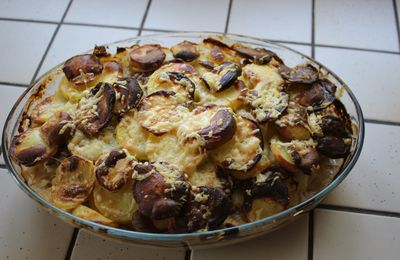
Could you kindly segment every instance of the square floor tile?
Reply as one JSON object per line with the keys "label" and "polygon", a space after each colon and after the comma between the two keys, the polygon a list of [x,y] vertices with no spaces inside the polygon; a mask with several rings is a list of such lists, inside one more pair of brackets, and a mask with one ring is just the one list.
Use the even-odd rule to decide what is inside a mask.
{"label": "square floor tile", "polygon": [[227,13],[229,2],[228,0],[222,0],[218,1],[210,0],[199,1],[195,0],[153,0],[151,4],[150,9],[145,22],[144,28],[149,29],[185,30],[190,31],[213,31],[222,32],[224,31],[227,17]]}
{"label": "square floor tile", "polygon": [[62,25],[57,35],[41,68],[38,76],[39,76],[55,66],[69,58],[94,48],[95,45],[105,44],[137,36],[137,30],[116,29],[110,28],[104,28],[88,26]]}
{"label": "square floor tile", "polygon": [[2,210],[0,212],[0,259],[35,259],[39,260],[48,259],[64,259],[72,236],[73,228],[57,218],[44,211],[41,206],[26,195],[17,185],[9,174],[6,169],[0,169],[0,207]]}
{"label": "square floor tile", "polygon": [[400,167],[400,133],[400,126],[390,126],[374,124],[366,124],[366,133],[364,146],[360,157],[356,165],[349,175],[327,198],[323,203],[360,208],[376,210],[380,210],[400,213],[400,176],[397,171]]}
{"label": "square floor tile", "polygon": [[279,1],[267,0],[248,1],[244,0],[234,0],[232,7],[228,29],[228,32],[275,40],[285,40],[311,43],[311,0],[302,0],[298,1],[284,0]]}
{"label": "square floor tile", "polygon": [[0,81],[16,83],[29,84],[34,73],[38,66],[54,32],[57,25],[19,22],[0,21],[0,35],[2,35],[2,39],[0,42],[0,48],[2,50],[2,57],[0,61]]}
{"label": "square floor tile", "polygon": [[373,1],[359,0],[341,1],[323,0],[319,0],[315,2],[315,41],[319,44],[323,44],[365,48],[395,51],[399,51],[399,45],[392,0]]}
{"label": "square floor tile", "polygon": [[115,1],[101,0],[92,1],[84,0],[74,0],[65,19],[66,22],[73,22],[95,24],[134,27],[139,27],[143,18],[147,4],[147,1],[143,0],[113,0]]}
{"label": "square floor tile", "polygon": [[75,260],[86,259],[84,260],[111,259],[117,259],[121,260],[128,259],[158,259],[162,260],[173,259],[184,259],[185,251],[182,249],[149,248],[130,244],[126,242],[122,242],[103,238],[81,230],[78,235],[71,259]]}
{"label": "square floor tile", "polygon": [[366,118],[371,119],[384,120],[400,122],[400,104],[399,100],[400,94],[400,89],[399,85],[400,79],[400,55],[381,53],[328,48],[316,47],[316,59],[329,68],[344,80],[357,97]]}
{"label": "square floor tile", "polygon": [[49,0],[2,0],[0,3],[0,18],[6,18],[29,19],[35,20],[50,21],[59,22],[61,19],[67,7],[69,0],[59,0],[55,1]]}
{"label": "square floor tile", "polygon": [[290,259],[294,259],[298,260],[307,259],[308,233],[308,216],[303,216],[298,220],[281,229],[261,237],[256,238],[246,242],[223,247],[219,248],[211,249],[194,250],[192,253],[192,260],[198,260],[202,259],[207,260],[222,259],[229,258],[230,260],[257,259]]}
{"label": "square floor tile", "polygon": [[384,259],[387,260],[398,260],[400,255],[400,218],[394,218],[371,215],[323,210],[315,210],[314,241],[314,260],[333,260],[340,259],[363,260],[367,259],[376,260]]}
{"label": "square floor tile", "polygon": [[303,54],[310,57],[311,55],[311,46],[309,45],[292,44],[285,43],[279,43],[286,46],[297,51],[298,51]]}

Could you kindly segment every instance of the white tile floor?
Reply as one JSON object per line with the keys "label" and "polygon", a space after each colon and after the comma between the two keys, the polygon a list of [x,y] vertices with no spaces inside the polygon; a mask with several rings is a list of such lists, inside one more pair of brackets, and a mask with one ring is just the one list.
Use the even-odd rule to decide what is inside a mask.
{"label": "white tile floor", "polygon": [[[237,33],[278,41],[308,55],[315,53],[316,58],[343,78],[356,94],[370,123],[366,123],[366,141],[361,157],[348,178],[327,198],[309,221],[308,216],[282,229],[258,239],[233,246],[210,250],[194,250],[191,254],[191,259],[220,259],[226,257],[233,259],[302,259],[399,259],[400,253],[400,176],[398,172],[400,165],[400,106],[397,100],[400,95],[400,77],[399,26],[395,14],[399,14],[400,0],[366,0],[336,1],[332,0],[270,1],[256,0],[252,1],[232,0],[212,1],[154,0],[116,1],[64,0],[12,1],[2,0],[0,4],[0,26],[2,57],[0,64],[0,123],[1,128],[12,105],[38,70],[40,75],[70,56],[90,49],[94,45],[135,36],[140,32],[147,34],[154,30],[202,30]],[[17,188],[5,169],[0,169],[0,259],[65,259],[131,259],[185,259],[185,252],[180,250],[148,249],[97,237],[83,231],[79,232],[75,241],[71,241],[73,229],[42,210]],[[0,167],[4,168],[4,162],[0,159]]]}

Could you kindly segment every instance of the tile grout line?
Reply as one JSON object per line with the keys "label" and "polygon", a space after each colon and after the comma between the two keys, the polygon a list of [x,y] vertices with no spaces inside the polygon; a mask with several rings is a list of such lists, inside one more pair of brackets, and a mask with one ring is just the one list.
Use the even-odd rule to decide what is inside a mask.
{"label": "tile grout line", "polygon": [[141,28],[135,27],[123,26],[113,25],[95,24],[87,23],[69,22],[63,22],[62,25],[68,25],[79,26],[96,27],[103,28],[120,29],[134,30],[138,30]]}
{"label": "tile grout line", "polygon": [[30,84],[15,83],[10,82],[6,82],[0,81],[0,84],[5,85],[9,85],[15,87],[21,87],[25,88]]}
{"label": "tile grout line", "polygon": [[0,21],[4,21],[19,22],[36,23],[48,24],[52,24],[56,25],[60,22],[51,21],[39,20],[32,19],[16,18],[5,18],[0,17]]}
{"label": "tile grout line", "polygon": [[141,36],[147,16],[151,6],[152,0],[148,0],[148,2],[142,19],[139,30],[137,35],[140,36]]}
{"label": "tile grout line", "polygon": [[373,49],[362,48],[354,47],[342,46],[323,44],[313,44],[317,47],[321,47],[332,48],[350,50],[361,51],[370,52],[381,53],[390,54],[394,54],[399,55],[400,53],[400,52],[383,50]]}
{"label": "tile grout line", "polygon": [[226,23],[225,26],[224,33],[227,33],[228,31],[230,19],[231,11],[233,3],[233,0],[229,0],[227,15]]}
{"label": "tile grout line", "polygon": [[399,49],[400,52],[400,30],[399,19],[399,15],[398,13],[396,0],[393,0],[393,5],[395,18],[397,33],[398,37]]}
{"label": "tile grout line", "polygon": [[31,80],[30,84],[32,84],[35,80],[39,72],[48,53],[52,44],[53,43],[58,32],[68,12],[68,11],[72,4],[73,0],[70,0],[64,12],[62,17],[55,30],[44,53],[34,74]]}
{"label": "tile grout line", "polygon": [[313,260],[314,239],[314,210],[313,210],[309,212],[308,234],[308,244],[307,259],[309,260]]}
{"label": "tile grout line", "polygon": [[315,58],[315,0],[312,0],[312,4],[311,22],[311,57],[314,58]]}
{"label": "tile grout line", "polygon": [[364,119],[365,122],[368,123],[383,125],[394,126],[400,126],[400,123],[398,122],[388,121],[382,120],[368,119]]}
{"label": "tile grout line", "polygon": [[78,234],[79,234],[80,230],[79,228],[74,228],[73,233],[71,237],[71,239],[68,247],[66,257],[65,255],[65,260],[70,260],[74,249],[75,247],[76,242]]}
{"label": "tile grout line", "polygon": [[341,206],[322,204],[321,204],[316,207],[318,209],[322,209],[334,211],[363,214],[367,215],[371,215],[389,217],[396,218],[400,218],[400,213],[383,211],[366,209],[357,208],[351,207]]}

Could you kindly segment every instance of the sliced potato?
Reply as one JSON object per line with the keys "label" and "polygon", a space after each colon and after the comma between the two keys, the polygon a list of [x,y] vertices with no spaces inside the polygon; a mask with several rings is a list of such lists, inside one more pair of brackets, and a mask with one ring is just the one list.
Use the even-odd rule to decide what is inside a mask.
{"label": "sliced potato", "polygon": [[109,126],[100,131],[100,133],[95,137],[90,137],[86,135],[80,130],[76,130],[73,136],[68,145],[68,149],[72,154],[80,156],[85,158],[94,162],[104,153],[108,153],[112,150],[117,148],[118,144],[116,139],[114,127]]}
{"label": "sliced potato", "polygon": [[40,131],[43,139],[45,140],[47,144],[51,146],[64,144],[72,134],[74,129],[75,129],[75,125],[73,124],[71,116],[65,112],[57,112],[45,123],[40,127]]}
{"label": "sliced potato", "polygon": [[260,160],[263,148],[263,139],[261,131],[257,124],[249,119],[240,116],[236,117],[237,128],[233,137],[230,141],[218,148],[212,151],[210,154],[216,164],[226,170],[231,171],[247,172],[253,168],[259,160]]}
{"label": "sliced potato", "polygon": [[247,64],[242,69],[242,74],[241,78],[249,89],[255,89],[256,85],[260,84],[266,88],[278,88],[282,86],[284,82],[283,78],[280,74],[278,69],[272,66],[267,65]]}
{"label": "sliced potato", "polygon": [[204,160],[207,156],[202,149],[199,149],[198,145],[183,144],[179,141],[175,133],[169,133],[161,136],[149,135],[148,137],[148,141],[146,145],[146,152],[149,161],[162,161],[171,164],[175,165],[180,170],[189,174],[195,171],[197,166]]}
{"label": "sliced potato", "polygon": [[137,205],[132,193],[132,184],[128,182],[122,188],[112,192],[104,188],[96,182],[93,192],[94,203],[99,212],[106,217],[117,223],[122,224],[127,224],[131,222],[133,213],[137,210]]}
{"label": "sliced potato", "polygon": [[295,139],[300,140],[306,140],[310,138],[310,133],[308,123],[308,117],[306,109],[301,106],[297,105],[290,102],[285,114],[275,121],[275,123],[278,127],[278,131],[280,135],[287,139],[291,140]]}
{"label": "sliced potato", "polygon": [[56,163],[48,161],[44,161],[44,162],[37,163],[36,165],[28,167],[24,166],[21,167],[21,174],[27,184],[35,190],[38,190],[47,188],[51,187],[52,179],[54,178],[57,166],[58,166]]}
{"label": "sliced potato", "polygon": [[210,160],[205,160],[205,161],[198,165],[195,172],[194,172],[189,175],[189,182],[190,182],[192,186],[205,186],[217,188],[224,188],[225,184],[223,180],[219,179],[217,175],[217,168],[215,164]]}
{"label": "sliced potato", "polygon": [[252,204],[250,210],[246,213],[246,217],[248,221],[252,222],[275,214],[284,210],[285,208],[286,207],[272,198],[264,197],[266,198],[257,198],[252,201]]}
{"label": "sliced potato", "polygon": [[142,104],[137,115],[137,118],[144,129],[156,135],[161,135],[169,132],[177,128],[180,124],[186,118],[189,113],[189,111],[186,107],[179,105],[179,101],[176,97],[175,92],[165,91],[161,90],[151,94],[144,99]]}
{"label": "sliced potato", "polygon": [[195,98],[196,104],[200,105],[204,105],[209,103],[216,104],[222,106],[230,107],[234,111],[235,111],[244,105],[246,100],[247,92],[247,88],[241,80],[237,80],[233,85],[233,86],[223,91],[217,93],[213,93],[203,84],[197,85],[195,94]]}
{"label": "sliced potato", "polygon": [[64,159],[58,167],[56,171],[56,174],[53,180],[52,193],[52,199],[54,205],[65,210],[69,210],[74,208],[86,201],[93,189],[95,181],[94,167],[92,162],[81,157],[75,156],[71,156]]}
{"label": "sliced potato", "polygon": [[79,206],[75,208],[72,212],[72,214],[76,216],[90,221],[109,226],[114,227],[118,227],[118,224],[100,214],[100,213],[90,208],[83,205],[79,205]]}
{"label": "sliced potato", "polygon": [[48,97],[43,100],[33,108],[32,112],[30,117],[32,121],[33,122],[37,124],[42,124],[44,123],[57,112],[65,112],[71,114],[76,110],[77,105],[69,102],[63,98],[60,98],[56,96],[52,96]]}
{"label": "sliced potato", "polygon": [[53,156],[57,151],[57,146],[53,145],[53,146],[48,145],[46,141],[44,140],[40,130],[40,128],[31,128],[26,131],[19,134],[14,137],[11,143],[10,148],[10,153],[11,157],[21,164],[26,166],[30,166],[47,159]]}
{"label": "sliced potato", "polygon": [[116,137],[118,144],[129,151],[129,153],[133,155],[136,159],[141,160],[147,160],[148,158],[146,151],[146,144],[148,137],[150,133],[144,129],[142,127],[136,116],[137,114],[133,112],[129,112],[124,115],[122,119],[116,128]]}

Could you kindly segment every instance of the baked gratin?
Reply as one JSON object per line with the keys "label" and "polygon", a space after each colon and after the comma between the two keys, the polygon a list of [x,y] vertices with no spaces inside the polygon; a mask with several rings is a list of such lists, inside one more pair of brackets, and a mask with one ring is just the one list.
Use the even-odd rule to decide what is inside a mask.
{"label": "baked gratin", "polygon": [[61,76],[55,92],[44,94],[48,84],[54,84],[54,78],[48,77],[27,105],[20,124],[19,134],[13,138],[10,153],[13,160],[20,165],[22,176],[31,188],[55,206],[82,218],[110,226],[145,232],[181,233],[196,232],[240,225],[272,215],[295,205],[321,190],[335,177],[349,153],[353,138],[350,119],[339,99],[340,92],[319,67],[312,64],[289,66],[274,52],[260,48],[255,48],[221,37],[210,37],[198,43],[184,41],[169,48],[155,44],[136,45],[118,48],[115,54],[111,54],[105,46],[96,46],[91,53],[75,56],[66,61],[58,72]]}

